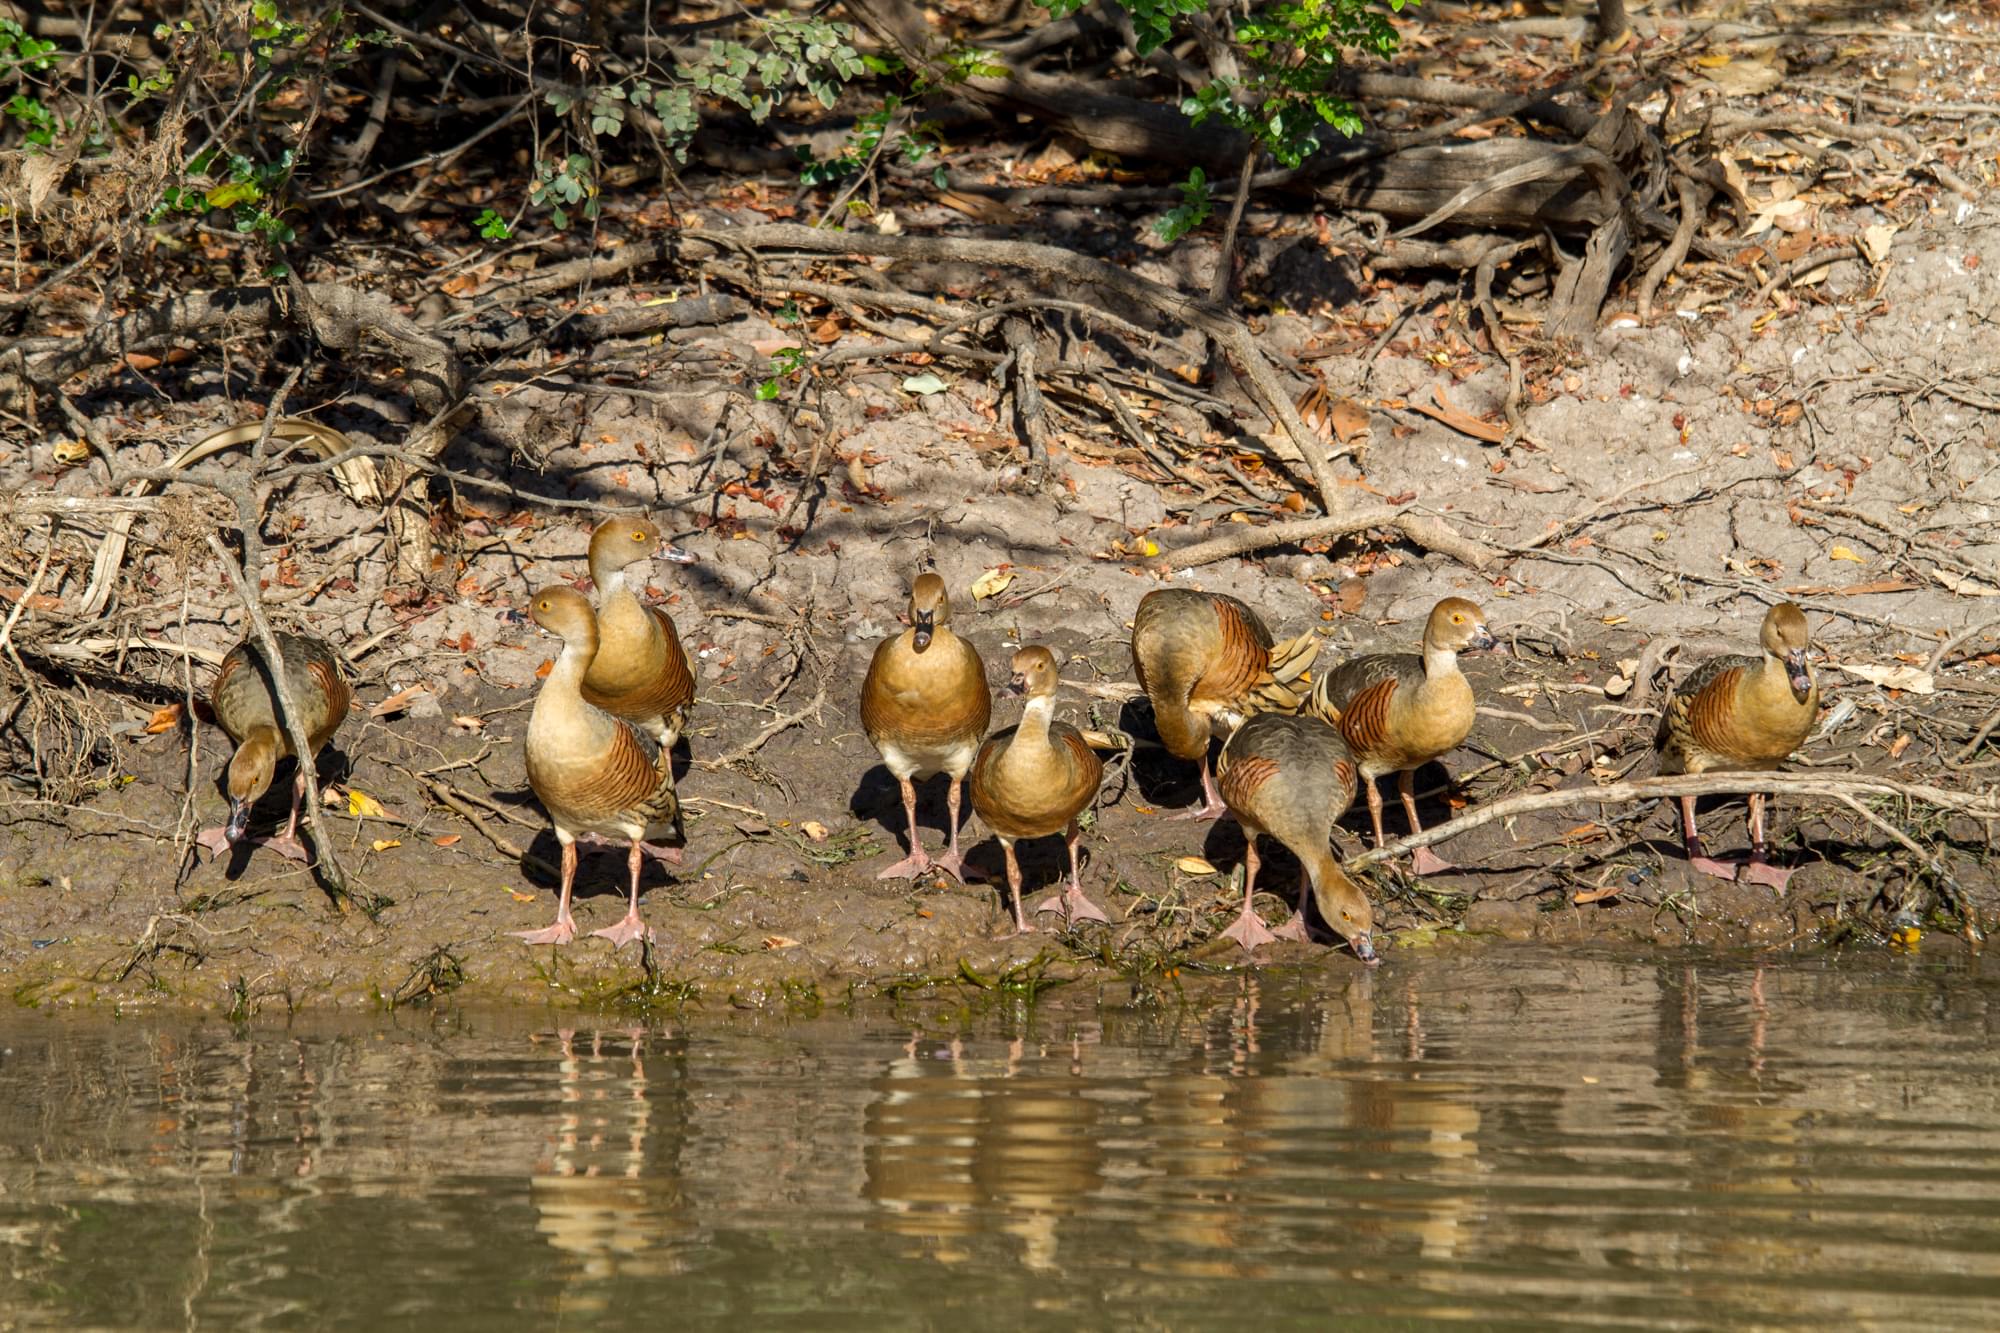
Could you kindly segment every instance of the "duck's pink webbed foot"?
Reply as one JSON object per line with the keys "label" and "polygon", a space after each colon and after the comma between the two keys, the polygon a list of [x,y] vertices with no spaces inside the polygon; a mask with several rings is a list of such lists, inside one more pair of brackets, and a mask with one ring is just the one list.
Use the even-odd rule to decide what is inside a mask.
{"label": "duck's pink webbed foot", "polygon": [[615,925],[591,932],[593,936],[607,939],[617,948],[621,948],[626,944],[636,939],[650,942],[654,936],[635,910],[631,911]]}
{"label": "duck's pink webbed foot", "polygon": [[1109,922],[1107,915],[1079,890],[1067,887],[1063,893],[1049,897],[1034,909],[1037,914],[1052,912],[1061,913],[1072,926],[1081,921]]}
{"label": "duck's pink webbed foot", "polygon": [[895,863],[881,871],[877,876],[877,880],[917,878],[930,869],[933,863],[928,854],[919,846],[902,860]]}
{"label": "duck's pink webbed foot", "polygon": [[514,936],[529,945],[561,945],[570,943],[574,939],[575,931],[573,920],[566,916],[559,918],[550,926],[537,930],[511,932]]}
{"label": "duck's pink webbed foot", "polygon": [[1766,885],[1781,893],[1785,891],[1790,877],[1794,872],[1791,868],[1781,867],[1754,855],[1738,872],[1738,877],[1743,881]]}
{"label": "duck's pink webbed foot", "polygon": [[1290,940],[1305,943],[1310,941],[1310,935],[1303,916],[1300,912],[1294,911],[1283,924],[1272,929],[1271,933],[1275,939]]}
{"label": "duck's pink webbed foot", "polygon": [[1253,951],[1262,945],[1274,942],[1277,938],[1256,913],[1247,905],[1230,926],[1225,928],[1220,934],[1237,942],[1247,951]]}
{"label": "duck's pink webbed foot", "polygon": [[1435,854],[1429,847],[1417,847],[1412,856],[1412,869],[1419,877],[1445,872],[1455,869],[1454,865]]}

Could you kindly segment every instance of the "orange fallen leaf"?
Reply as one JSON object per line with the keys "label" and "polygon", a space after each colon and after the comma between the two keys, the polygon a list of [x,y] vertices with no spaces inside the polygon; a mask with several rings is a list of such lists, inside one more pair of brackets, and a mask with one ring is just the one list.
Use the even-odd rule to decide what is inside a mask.
{"label": "orange fallen leaf", "polygon": [[1899,759],[1912,743],[1912,736],[1908,733],[1899,733],[1889,746],[1889,757],[1893,760]]}
{"label": "orange fallen leaf", "polygon": [[545,678],[552,672],[554,664],[553,659],[545,659],[537,668],[534,674],[538,678]]}
{"label": "orange fallen leaf", "polygon": [[536,900],[534,894],[509,889],[510,896],[517,902],[524,903],[530,903]]}
{"label": "orange fallen leaf", "polygon": [[1328,414],[1328,418],[1338,441],[1342,444],[1348,443],[1369,429],[1369,415],[1353,398],[1342,397],[1333,404]]}
{"label": "orange fallen leaf", "polygon": [[177,725],[182,715],[182,705],[178,703],[161,706],[153,712],[143,732],[150,735],[163,733],[172,729]]}
{"label": "orange fallen leaf", "polygon": [[968,216],[979,222],[995,225],[1017,224],[1026,220],[1028,216],[1016,207],[1001,200],[982,196],[968,195],[947,189],[936,196],[936,202]]}
{"label": "orange fallen leaf", "polygon": [[383,699],[370,710],[370,716],[378,719],[403,711],[418,698],[426,696],[429,692],[426,686],[420,684],[405,688]]}
{"label": "orange fallen leaf", "polygon": [[1434,385],[1431,390],[1432,404],[1411,402],[1410,409],[1433,418],[1453,429],[1488,444],[1500,444],[1506,437],[1507,427],[1487,422],[1473,416],[1452,404],[1441,386]]}
{"label": "orange fallen leaf", "polygon": [[456,834],[448,834],[437,837],[433,840],[435,846],[442,847],[452,847],[462,840],[462,835]]}
{"label": "orange fallen leaf", "polygon": [[1622,886],[1616,883],[1597,889],[1579,891],[1571,896],[1572,905],[1585,905],[1609,899],[1618,895]]}
{"label": "orange fallen leaf", "polygon": [[[39,611],[53,611],[61,608],[62,602],[60,598],[49,594],[38,594],[26,598],[27,609]],[[0,587],[0,598],[10,603],[17,603],[22,601],[25,589],[19,586]]]}
{"label": "orange fallen leaf", "polygon": [[801,941],[782,935],[771,935],[763,938],[762,945],[766,950],[781,950],[799,947]]}

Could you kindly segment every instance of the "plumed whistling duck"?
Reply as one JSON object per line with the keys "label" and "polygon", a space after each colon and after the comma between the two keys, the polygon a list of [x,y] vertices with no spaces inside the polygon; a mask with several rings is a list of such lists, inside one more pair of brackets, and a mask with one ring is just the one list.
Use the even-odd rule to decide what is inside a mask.
{"label": "plumed whistling duck", "polygon": [[536,623],[561,637],[564,647],[535,701],[526,736],[526,768],[531,787],[553,820],[561,851],[561,888],[556,920],[548,928],[517,933],[530,944],[563,944],[575,937],[570,905],[577,862],[576,839],[583,834],[629,842],[630,900],[627,915],[618,924],[593,932],[619,946],[631,940],[652,938],[637,910],[642,857],[649,852],[663,860],[679,861],[679,849],[650,846],[651,838],[684,841],[680,806],[675,793],[670,753],[648,733],[584,700],[580,688],[596,650],[596,622],[587,599],[571,588],[553,585],[534,594],[530,613]]}
{"label": "plumed whistling duck", "polygon": [[[1308,892],[1316,901],[1321,917],[1351,944],[1357,956],[1371,965],[1378,961],[1373,945],[1373,912],[1364,893],[1344,872],[1328,848],[1332,827],[1350,806],[1356,793],[1358,768],[1339,732],[1316,717],[1263,714],[1246,721],[1224,746],[1216,768],[1222,797],[1240,824],[1246,840],[1244,902],[1238,918],[1223,933],[1249,950],[1280,937],[1307,940],[1305,917]],[[1274,934],[1255,912],[1252,904],[1259,864],[1257,837],[1268,832],[1294,853],[1302,867],[1296,911]]]}
{"label": "plumed whistling duck", "polygon": [[[1666,701],[1654,742],[1659,752],[1657,772],[1662,775],[1774,770],[1805,741],[1817,716],[1819,695],[1808,657],[1810,633],[1804,612],[1793,603],[1773,605],[1760,626],[1760,656],[1728,655],[1706,660],[1673,688]],[[1764,820],[1764,793],[1748,794],[1749,858],[1741,877],[1783,890],[1792,872],[1769,863]],[[1694,797],[1680,797],[1682,824],[1690,864],[1701,872],[1724,879],[1737,878],[1736,865],[1709,857],[1697,832]]]}
{"label": "plumed whistling duck", "polygon": [[[976,756],[990,721],[991,695],[980,654],[950,628],[951,605],[944,580],[934,573],[924,573],[914,582],[909,599],[910,628],[882,641],[874,652],[862,686],[860,709],[864,731],[899,784],[909,830],[910,854],[879,873],[879,879],[915,877],[934,865],[962,881],[965,875],[959,845],[961,782]],[[949,843],[944,854],[934,860],[923,851],[916,815],[916,792],[912,780],[941,772],[948,774]]]}
{"label": "plumed whistling duck", "polygon": [[[210,701],[216,720],[237,745],[229,766],[226,787],[231,807],[226,825],[203,832],[196,841],[218,855],[244,839],[252,807],[270,787],[277,760],[294,754],[289,736],[280,722],[272,682],[255,638],[246,638],[225,656],[210,687]],[[312,762],[339,729],[349,709],[352,695],[332,648],[316,637],[275,631],[290,692],[302,715],[298,720],[313,750],[303,762]],[[283,834],[260,841],[289,859],[304,862],[308,856],[295,835],[306,781],[302,770],[294,781],[290,816]]]}
{"label": "plumed whistling duck", "polygon": [[597,652],[580,687],[584,700],[640,727],[664,747],[671,748],[681,733],[694,698],[694,679],[691,664],[669,614],[663,608],[643,604],[630,584],[627,568],[656,554],[677,563],[691,563],[692,557],[670,544],[663,546],[660,528],[645,519],[614,518],[602,522],[593,532],[589,549],[589,569],[597,592]]}
{"label": "plumed whistling duck", "polygon": [[1295,712],[1306,696],[1300,682],[1317,654],[1320,640],[1311,630],[1279,645],[1253,610],[1235,597],[1186,589],[1160,589],[1142,599],[1134,617],[1131,646],[1135,672],[1152,705],[1160,739],[1174,757],[1199,762],[1203,796],[1201,803],[1173,817],[1214,819],[1226,811],[1211,775],[1208,752],[1211,735],[1226,738],[1245,718],[1264,711]]}
{"label": "plumed whistling duck", "polygon": [[1096,796],[1102,776],[1102,763],[1075,728],[1051,719],[1059,679],[1054,657],[1046,647],[1026,646],[1014,653],[1012,679],[1006,693],[1026,695],[1027,704],[1019,726],[988,739],[976,756],[968,782],[975,810],[1002,843],[1016,931],[1032,931],[1021,906],[1021,874],[1015,851],[1015,842],[1063,832],[1071,870],[1065,891],[1039,905],[1036,912],[1061,911],[1070,921],[1107,919],[1080,889],[1078,845],[1082,836],[1076,819]]}
{"label": "plumed whistling duck", "polygon": [[[1421,654],[1389,653],[1365,655],[1346,662],[1316,682],[1309,708],[1337,728],[1358,763],[1378,848],[1385,840],[1382,817],[1383,803],[1375,778],[1397,773],[1399,794],[1413,833],[1422,831],[1412,788],[1415,770],[1457,748],[1470,733],[1475,719],[1475,695],[1456,661],[1461,651],[1491,649],[1497,646],[1477,604],[1452,596],[1437,603],[1425,624]],[[1413,867],[1419,875],[1449,869],[1449,865],[1426,847],[1413,856]]]}

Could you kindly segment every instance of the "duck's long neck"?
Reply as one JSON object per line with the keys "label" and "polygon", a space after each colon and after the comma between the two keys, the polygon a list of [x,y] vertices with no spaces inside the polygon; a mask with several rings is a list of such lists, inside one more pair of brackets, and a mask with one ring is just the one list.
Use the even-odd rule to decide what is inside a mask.
{"label": "duck's long neck", "polygon": [[1016,733],[1016,743],[1025,743],[1033,749],[1047,749],[1049,730],[1055,701],[1051,695],[1032,696],[1028,701]]}
{"label": "duck's long neck", "polygon": [[1436,688],[1452,688],[1462,679],[1458,664],[1458,655],[1455,650],[1425,643],[1422,654],[1425,677],[1423,689],[1428,692]]}
{"label": "duck's long neck", "polygon": [[621,613],[643,610],[625,567],[609,568],[594,563],[591,569],[592,579],[598,590],[598,614],[601,621],[607,614],[615,617]]}
{"label": "duck's long neck", "polygon": [[543,695],[553,692],[580,699],[582,683],[598,651],[598,641],[594,633],[571,639],[567,638],[543,687]]}
{"label": "duck's long neck", "polygon": [[277,758],[288,751],[282,734],[275,725],[265,724],[251,728],[235,751],[228,768],[227,791],[232,798],[254,803],[270,787]]}

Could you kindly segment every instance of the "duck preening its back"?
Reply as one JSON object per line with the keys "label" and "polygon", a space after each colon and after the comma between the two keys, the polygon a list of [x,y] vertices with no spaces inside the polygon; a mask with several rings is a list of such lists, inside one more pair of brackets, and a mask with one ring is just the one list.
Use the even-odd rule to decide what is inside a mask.
{"label": "duck preening its back", "polygon": [[1212,819],[1224,811],[1210,772],[1208,750],[1211,737],[1225,738],[1247,718],[1266,711],[1295,712],[1307,696],[1303,680],[1317,654],[1320,640],[1312,630],[1278,644],[1255,612],[1236,597],[1184,589],[1160,589],[1142,598],[1134,617],[1131,645],[1135,673],[1151,704],[1157,730],[1166,749],[1177,758],[1199,762],[1204,801],[1178,817]]}

